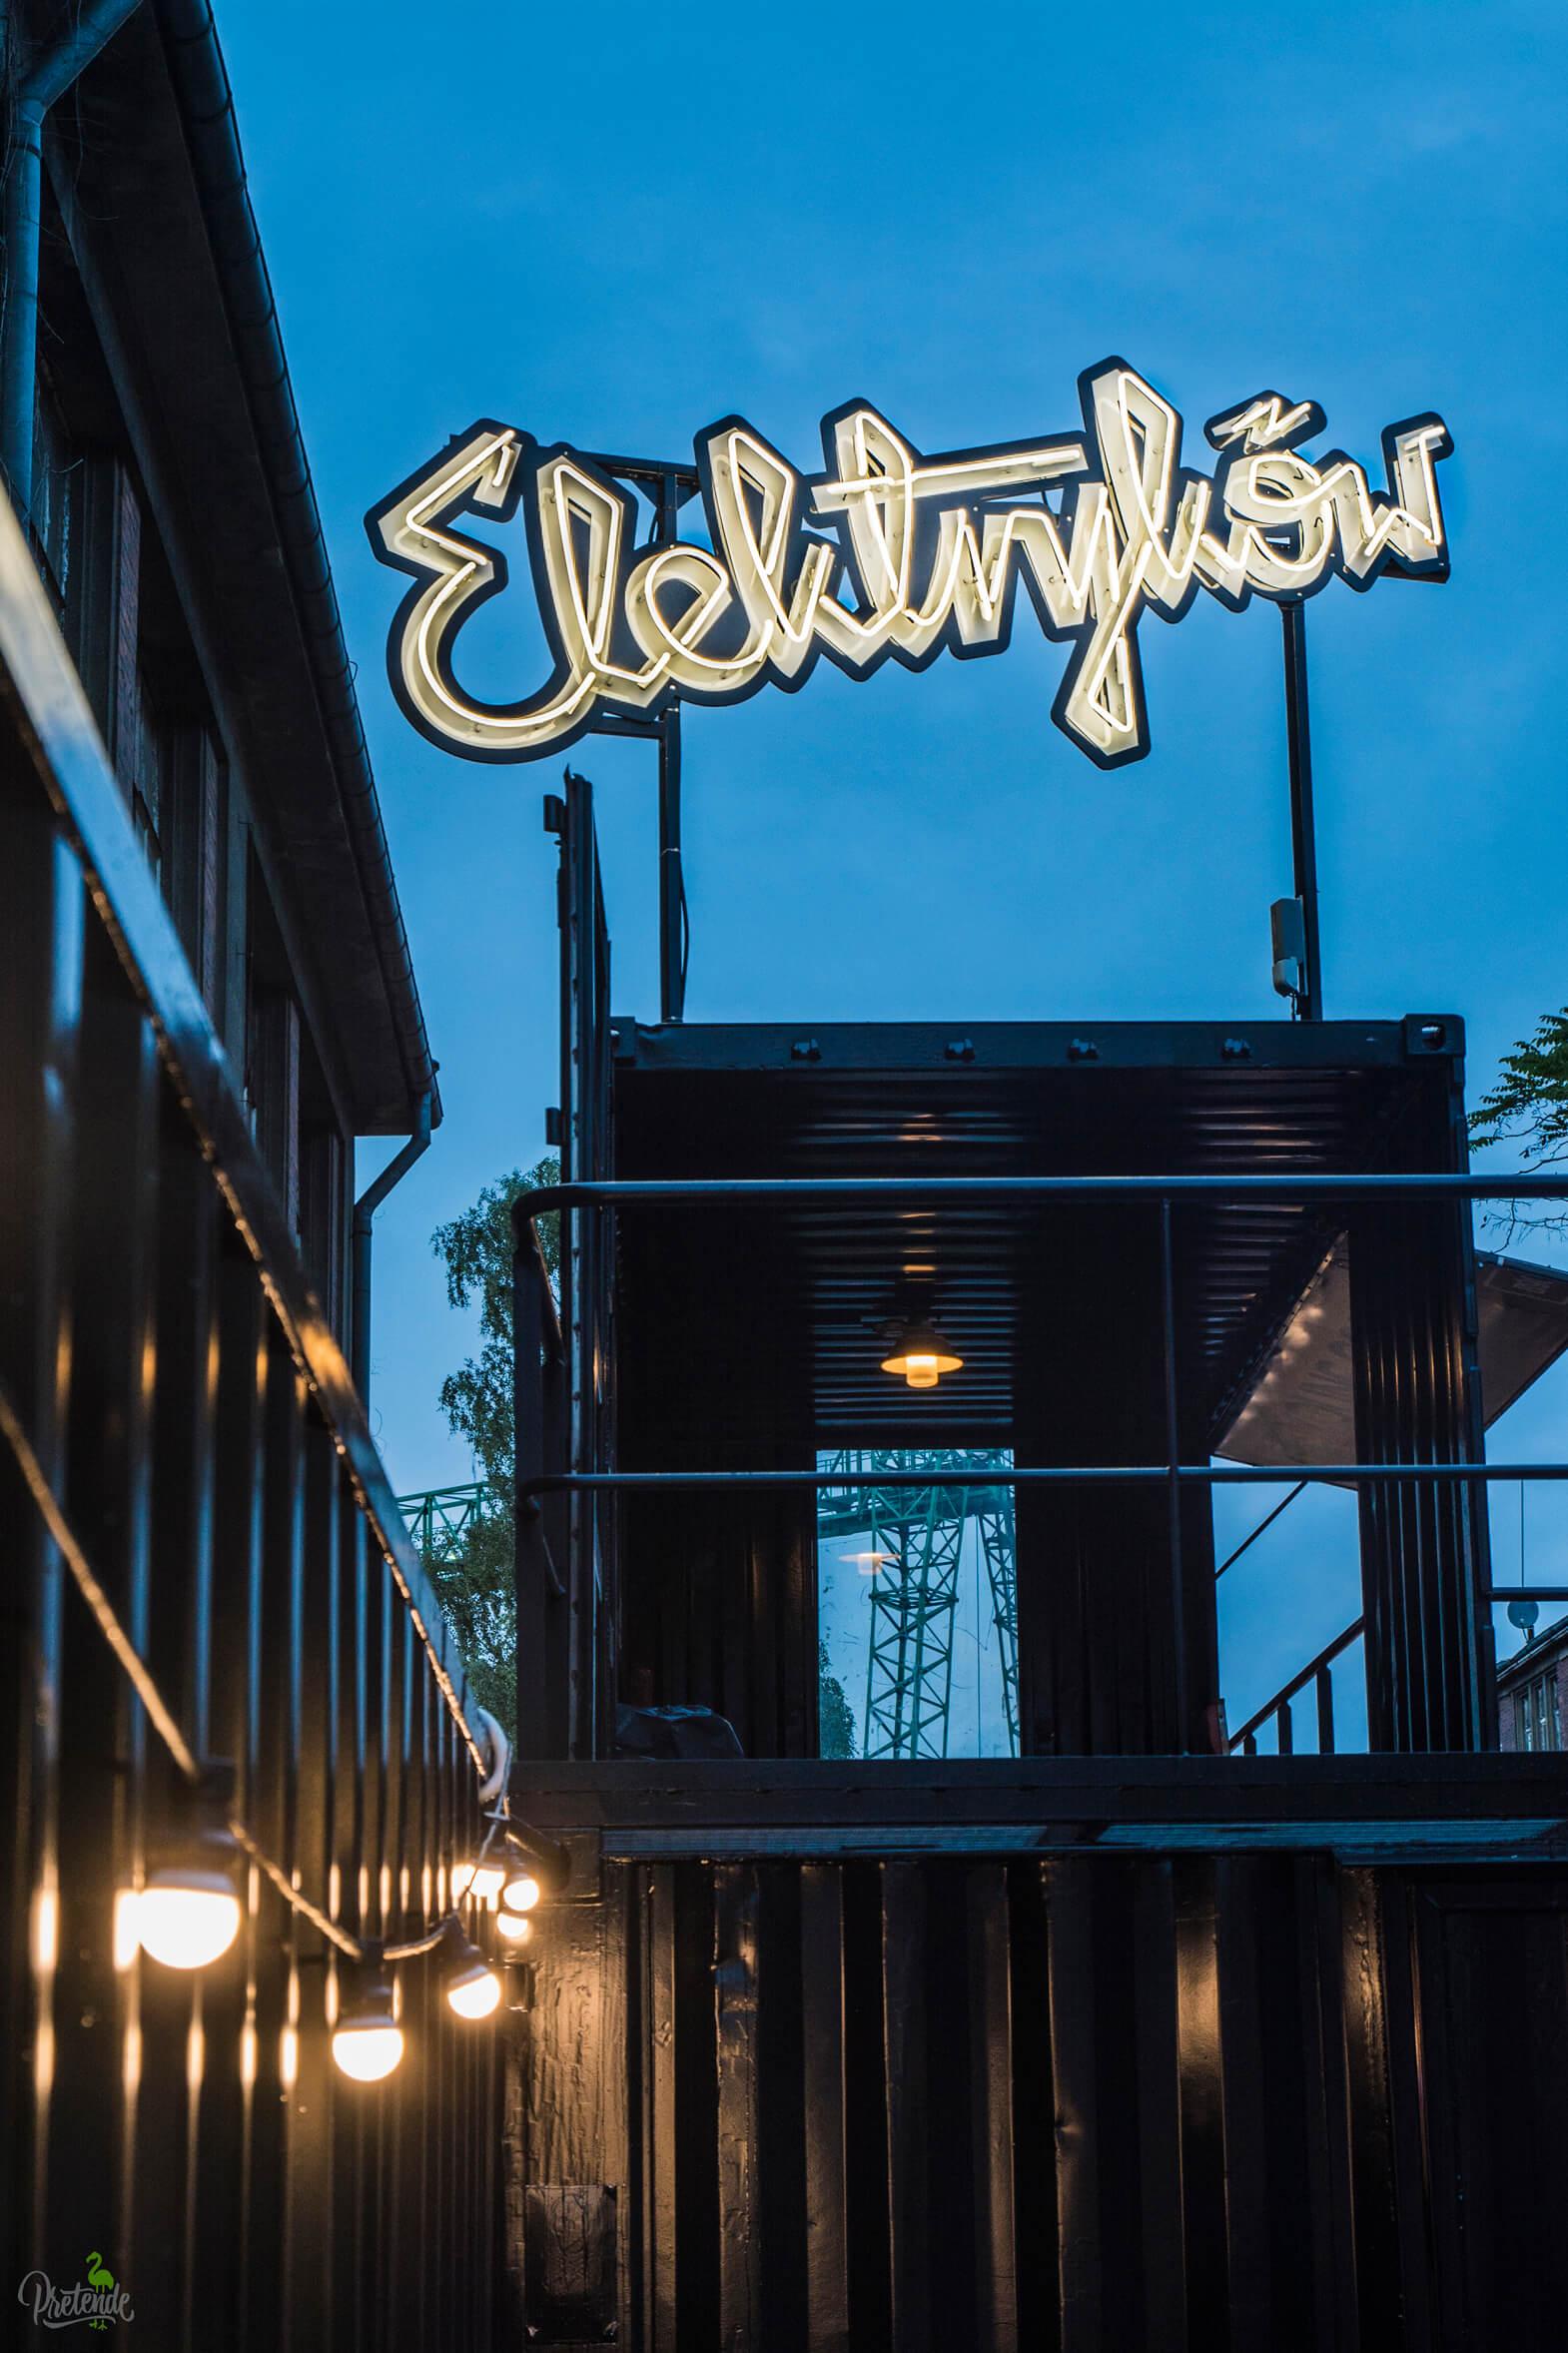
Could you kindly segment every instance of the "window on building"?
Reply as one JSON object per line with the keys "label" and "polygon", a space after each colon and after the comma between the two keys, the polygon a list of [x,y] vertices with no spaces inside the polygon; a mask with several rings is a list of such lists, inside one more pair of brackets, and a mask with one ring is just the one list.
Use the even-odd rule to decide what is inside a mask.
{"label": "window on building", "polygon": [[64,618],[67,606],[82,459],[71,439],[62,413],[50,387],[40,379],[35,409],[32,515],[31,519],[35,548],[46,587],[52,592],[58,616]]}
{"label": "window on building", "polygon": [[1514,1695],[1516,1746],[1519,1750],[1556,1751],[1561,1748],[1557,1674],[1554,1666],[1518,1689]]}
{"label": "window on building", "polygon": [[178,683],[167,670],[144,665],[138,680],[138,747],[131,801],[139,831],[206,1003],[217,1014],[222,972],[224,905],[226,777],[213,730],[188,678]]}

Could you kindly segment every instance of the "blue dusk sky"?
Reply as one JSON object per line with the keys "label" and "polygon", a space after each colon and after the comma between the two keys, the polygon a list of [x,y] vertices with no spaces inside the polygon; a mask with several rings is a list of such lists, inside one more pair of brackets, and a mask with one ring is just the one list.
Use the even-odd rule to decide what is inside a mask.
{"label": "blue dusk sky", "polygon": [[[435,1396],[470,1335],[448,1308],[428,1234],[506,1169],[536,1159],[555,1092],[553,850],[539,817],[559,764],[476,768],[423,745],[392,704],[383,649],[400,584],[370,555],[364,510],[478,415],[588,447],[682,457],[707,421],[738,409],[804,467],[816,463],[821,413],[863,394],[927,450],[1064,430],[1076,420],[1078,372],[1113,352],[1131,359],[1197,428],[1263,385],[1324,406],[1329,438],[1375,468],[1384,424],[1435,407],[1456,442],[1440,473],[1454,556],[1447,586],[1329,587],[1309,608],[1326,1004],[1330,1017],[1457,1011],[1469,1022],[1473,1097],[1509,1043],[1568,997],[1563,700],[1568,15],[1557,0],[1246,10],[878,7],[530,9],[387,0],[219,0],[219,20],[446,1107],[434,1147],[378,1217],[374,1422],[400,1488],[467,1477]],[[824,665],[801,693],[688,716],[684,732],[694,1020],[1270,1018],[1267,905],[1291,887],[1277,617],[1202,601],[1178,627],[1142,627],[1153,756],[1105,775],[1049,719],[1065,656],[1022,618],[1008,655],[854,685]],[[1355,1584],[1333,1498],[1290,1514],[1224,1583],[1230,1720],[1351,1614]],[[620,1010],[656,1016],[652,749],[589,738],[572,756],[597,781]],[[1563,1383],[1549,1380],[1507,1430],[1505,1451],[1561,1450]],[[490,638],[494,692],[538,684],[537,638]],[[1568,1569],[1543,1495],[1531,1573]]]}

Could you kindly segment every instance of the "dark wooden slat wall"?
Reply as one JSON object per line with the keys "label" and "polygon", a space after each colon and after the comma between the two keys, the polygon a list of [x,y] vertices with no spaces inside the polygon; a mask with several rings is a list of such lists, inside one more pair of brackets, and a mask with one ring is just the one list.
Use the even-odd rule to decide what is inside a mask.
{"label": "dark wooden slat wall", "polygon": [[[620,2240],[618,2341],[643,2353],[925,2353],[925,2348],[1191,2353],[1435,2353],[1556,2341],[1568,2280],[1560,2216],[1568,2187],[1568,1873],[1558,1866],[1342,1868],[1327,1854],[1268,1852],[1109,1858],[612,1863],[540,1926],[541,2004],[515,2057],[508,2109],[509,2216],[571,2181],[614,2191]],[[542,2327],[524,2299],[512,2316],[541,2344],[580,2342]]]}
{"label": "dark wooden slat wall", "polygon": [[[410,1934],[440,1906],[452,1857],[476,1835],[476,1776],[402,1589],[417,1569],[389,1557],[390,1496],[366,1509],[380,1466],[340,1407],[348,1377],[268,1196],[182,955],[95,745],[75,738],[70,791],[6,704],[0,723],[0,1371],[98,1575],[197,1752],[234,1760],[237,1807],[269,1853],[357,1934]],[[96,2247],[133,2300],[135,2341],[196,2353],[211,2347],[481,2348],[489,2345],[498,2230],[497,2032],[453,2020],[426,1961],[402,1969],[408,2056],[389,2084],[357,2087],[333,2067],[326,2003],[337,1963],[259,1874],[243,1874],[244,1928],[229,1956],[193,1977],[115,1955],[115,1889],[133,1882],[168,1823],[176,1786],[170,1763],[43,1530],[8,1446],[0,1445],[0,1688],[7,1728],[0,2206],[5,2214],[7,2295],[35,2265],[68,2286]],[[90,883],[70,792],[96,794],[97,857],[124,826],[124,863]]]}

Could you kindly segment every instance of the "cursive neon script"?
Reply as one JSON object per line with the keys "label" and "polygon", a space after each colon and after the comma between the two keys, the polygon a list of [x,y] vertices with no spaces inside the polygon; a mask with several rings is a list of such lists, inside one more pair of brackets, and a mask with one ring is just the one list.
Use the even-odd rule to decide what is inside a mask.
{"label": "cursive neon script", "polygon": [[[708,543],[662,537],[636,545],[637,500],[610,465],[496,422],[478,422],[366,518],[376,553],[413,579],[390,633],[389,674],[403,711],[430,740],[472,759],[514,761],[545,755],[605,721],[650,720],[674,703],[730,704],[768,684],[798,688],[821,655],[861,679],[890,657],[918,670],[946,650],[965,658],[1007,646],[1021,582],[1045,635],[1071,647],[1053,718],[1096,762],[1113,768],[1150,750],[1137,634],[1146,610],[1174,623],[1202,589],[1237,611],[1255,594],[1278,601],[1310,596],[1335,575],[1363,590],[1385,570],[1411,578],[1446,578],[1449,558],[1434,467],[1453,447],[1443,420],[1430,412],[1391,425],[1382,436],[1386,486],[1374,490],[1363,467],[1339,450],[1308,458],[1299,445],[1323,430],[1322,409],[1266,392],[1209,420],[1210,473],[1182,465],[1180,415],[1127,363],[1114,357],[1080,378],[1083,428],[1042,439],[925,456],[873,406],[854,401],[824,419],[825,472],[804,477],[743,418],[726,417],[698,436],[694,449]],[[522,502],[534,584],[555,667],[539,691],[506,705],[477,702],[456,681],[455,642],[477,608],[507,584],[502,552],[454,527],[464,511],[508,522]]]}

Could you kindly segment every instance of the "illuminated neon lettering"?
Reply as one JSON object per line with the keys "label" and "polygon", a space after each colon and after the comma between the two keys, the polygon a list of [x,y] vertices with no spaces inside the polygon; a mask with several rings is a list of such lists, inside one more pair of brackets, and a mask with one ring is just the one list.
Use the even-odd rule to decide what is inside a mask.
{"label": "illuminated neon lettering", "polygon": [[[543,449],[514,426],[480,421],[367,517],[376,553],[412,579],[390,635],[389,666],[398,703],[428,739],[472,759],[512,761],[545,755],[606,721],[654,718],[673,703],[729,704],[772,684],[797,687],[822,655],[858,679],[891,658],[918,670],[946,650],[964,657],[1005,648],[1021,584],[1044,634],[1070,647],[1054,719],[1098,763],[1113,767],[1149,751],[1137,630],[1146,610],[1178,621],[1200,590],[1238,611],[1255,595],[1277,601],[1313,595],[1335,575],[1362,590],[1385,571],[1411,578],[1446,578],[1448,553],[1435,467],[1453,445],[1441,418],[1425,413],[1383,433],[1384,490],[1339,449],[1311,458],[1300,446],[1324,427],[1319,406],[1265,391],[1207,422],[1212,472],[1184,465],[1179,413],[1126,362],[1113,357],[1080,379],[1083,425],[1061,435],[928,457],[867,402],[852,402],[823,421],[824,472],[804,477],[743,418],[721,419],[694,444],[707,543],[637,538],[637,498],[609,468],[562,444]],[[541,688],[508,704],[476,701],[457,681],[454,651],[463,626],[508,580],[502,552],[458,525],[464,515],[507,523],[521,509],[553,670]]]}

